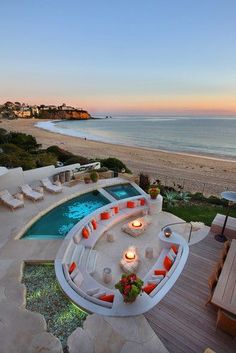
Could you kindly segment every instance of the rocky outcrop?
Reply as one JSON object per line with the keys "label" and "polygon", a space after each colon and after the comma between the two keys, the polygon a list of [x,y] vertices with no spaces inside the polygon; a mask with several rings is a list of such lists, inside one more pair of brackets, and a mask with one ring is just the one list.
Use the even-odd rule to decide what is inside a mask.
{"label": "rocky outcrop", "polygon": [[83,110],[78,110],[74,109],[76,110],[51,110],[46,111],[44,110],[40,111],[39,116],[39,118],[46,119],[56,119],[61,120],[65,119],[66,120],[86,120],[91,118],[91,116],[87,111]]}

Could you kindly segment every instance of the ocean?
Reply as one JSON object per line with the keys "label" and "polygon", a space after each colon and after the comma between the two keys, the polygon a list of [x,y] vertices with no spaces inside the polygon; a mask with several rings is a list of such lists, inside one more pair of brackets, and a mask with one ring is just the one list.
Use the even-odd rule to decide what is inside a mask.
{"label": "ocean", "polygon": [[200,155],[217,156],[223,158],[236,159],[236,117],[165,117],[143,116],[116,116],[108,119],[100,118],[83,121],[64,121],[38,122],[37,126],[44,129],[67,135],[76,136],[88,139],[117,144],[155,149],[196,154]]}

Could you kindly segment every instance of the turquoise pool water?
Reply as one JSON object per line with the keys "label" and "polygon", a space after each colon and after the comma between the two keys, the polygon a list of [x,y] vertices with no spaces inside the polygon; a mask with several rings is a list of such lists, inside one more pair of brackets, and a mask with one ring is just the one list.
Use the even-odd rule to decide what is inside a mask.
{"label": "turquoise pool water", "polygon": [[137,189],[135,188],[130,184],[122,184],[118,185],[115,185],[103,188],[116,199],[119,200],[124,199],[130,197],[141,195]]}
{"label": "turquoise pool water", "polygon": [[95,210],[109,203],[109,201],[102,195],[98,191],[94,191],[81,195],[66,202],[58,206],[43,216],[30,227],[26,232],[23,237],[29,239],[52,239],[63,238],[75,224],[87,215],[91,213]]}

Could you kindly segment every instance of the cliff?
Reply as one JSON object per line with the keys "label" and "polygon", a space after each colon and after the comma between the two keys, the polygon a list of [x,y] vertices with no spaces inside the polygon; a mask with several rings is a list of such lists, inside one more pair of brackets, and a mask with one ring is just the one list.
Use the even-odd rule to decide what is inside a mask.
{"label": "cliff", "polygon": [[69,120],[86,120],[91,118],[91,116],[87,111],[83,110],[41,110],[39,114],[39,118],[46,119],[53,119],[64,120],[62,119]]}

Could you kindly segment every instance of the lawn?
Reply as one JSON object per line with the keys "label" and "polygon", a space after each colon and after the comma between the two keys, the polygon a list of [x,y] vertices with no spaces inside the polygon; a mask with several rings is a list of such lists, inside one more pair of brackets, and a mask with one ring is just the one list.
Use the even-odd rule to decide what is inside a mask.
{"label": "lawn", "polygon": [[[226,212],[226,208],[220,205],[216,205],[205,203],[193,203],[191,202],[187,203],[183,203],[179,202],[179,203],[172,207],[164,206],[163,210],[171,213],[179,217],[187,222],[193,221],[197,221],[202,222],[209,226],[210,226],[213,220],[217,213],[225,214]],[[232,208],[230,212],[230,216],[235,217],[236,217],[236,207]]]}
{"label": "lawn", "polygon": [[82,326],[87,314],[70,302],[63,294],[58,284],[55,274],[53,265],[25,265],[22,282],[26,285],[27,290],[26,299],[26,308],[31,311],[39,312],[44,316],[47,323],[47,330],[60,339],[64,350],[66,353],[66,343],[69,336],[78,326]]}

